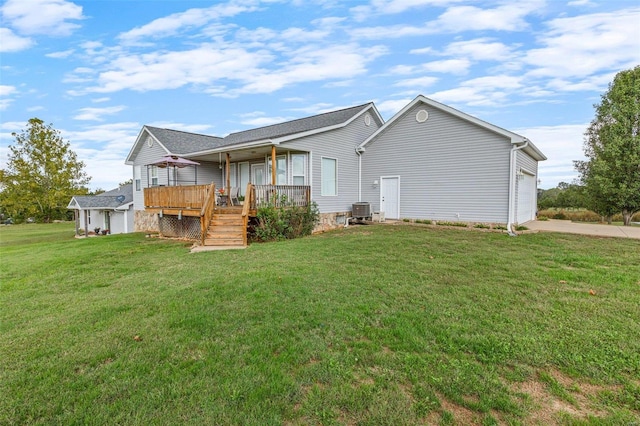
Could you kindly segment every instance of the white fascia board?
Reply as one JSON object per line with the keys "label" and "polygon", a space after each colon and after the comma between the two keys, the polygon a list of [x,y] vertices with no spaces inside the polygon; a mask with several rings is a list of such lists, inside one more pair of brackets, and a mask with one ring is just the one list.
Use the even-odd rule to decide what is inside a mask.
{"label": "white fascia board", "polygon": [[269,139],[270,140],[262,140],[243,143],[235,145],[225,146],[209,150],[188,153],[180,156],[185,157],[195,157],[199,156],[212,154],[219,153],[231,152],[248,148],[262,147],[263,146],[277,145],[279,143],[274,141]]}
{"label": "white fascia board", "polygon": [[132,200],[131,202],[121,205],[113,209],[115,211],[124,211],[128,210],[130,206],[134,204],[134,203]]}

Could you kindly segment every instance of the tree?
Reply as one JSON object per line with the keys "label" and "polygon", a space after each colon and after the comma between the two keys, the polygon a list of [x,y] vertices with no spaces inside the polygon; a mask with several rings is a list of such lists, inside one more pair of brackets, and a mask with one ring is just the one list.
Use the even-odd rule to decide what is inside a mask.
{"label": "tree", "polygon": [[86,185],[91,181],[84,171],[84,163],[78,160],[76,155],[70,148],[70,144],[62,139],[59,131],[37,118],[33,118],[28,121],[27,128],[20,133],[11,133],[15,140],[15,145],[9,146],[8,167],[0,172],[0,203],[8,214],[16,218],[23,218],[31,216],[46,222],[56,219],[66,218],[67,205],[73,195],[87,193]]}
{"label": "tree", "polygon": [[609,86],[608,91],[602,96],[601,103],[595,105],[596,115],[585,134],[584,151],[588,161],[575,161],[575,166],[580,174],[580,179],[585,188],[585,194],[591,209],[604,216],[608,216],[616,212],[622,212],[624,225],[629,225],[633,214],[640,209],[640,65],[630,70],[619,72]]}

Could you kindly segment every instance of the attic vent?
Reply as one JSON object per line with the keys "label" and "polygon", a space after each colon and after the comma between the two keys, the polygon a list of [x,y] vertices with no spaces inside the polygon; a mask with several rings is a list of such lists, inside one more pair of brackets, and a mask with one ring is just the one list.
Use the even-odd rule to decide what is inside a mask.
{"label": "attic vent", "polygon": [[153,142],[154,142],[152,137],[150,136],[148,136],[146,141],[148,146],[151,147],[153,146]]}
{"label": "attic vent", "polygon": [[371,116],[368,114],[367,113],[364,117],[364,122],[366,126],[370,126],[371,122]]}
{"label": "attic vent", "polygon": [[421,110],[417,112],[416,117],[416,121],[420,123],[427,121],[428,117],[428,112],[425,110]]}

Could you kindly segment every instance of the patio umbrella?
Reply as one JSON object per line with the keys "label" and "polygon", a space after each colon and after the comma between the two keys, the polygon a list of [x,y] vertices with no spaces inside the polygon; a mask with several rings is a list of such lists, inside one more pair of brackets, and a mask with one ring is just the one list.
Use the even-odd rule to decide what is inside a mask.
{"label": "patio umbrella", "polygon": [[155,166],[161,168],[167,168],[167,183],[169,184],[170,181],[169,176],[169,167],[173,167],[174,171],[174,185],[178,184],[177,183],[175,178],[176,174],[176,168],[183,168],[188,166],[192,166],[196,167],[195,174],[196,182],[197,184],[197,167],[200,163],[187,159],[176,156],[165,156],[156,161],[146,165],[149,166]]}

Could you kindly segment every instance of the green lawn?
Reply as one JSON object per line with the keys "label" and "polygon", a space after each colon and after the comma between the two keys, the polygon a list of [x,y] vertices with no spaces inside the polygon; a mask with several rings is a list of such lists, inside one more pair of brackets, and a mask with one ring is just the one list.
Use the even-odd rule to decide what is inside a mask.
{"label": "green lawn", "polygon": [[595,238],[550,233],[528,234],[511,239],[503,234],[405,224],[358,226],[293,241],[251,245],[248,249],[189,254],[188,243],[147,238],[141,233],[74,240],[72,224],[0,226],[0,424],[212,424],[298,425],[317,424],[409,425],[416,424],[637,424],[640,420],[640,242],[636,240]]}

